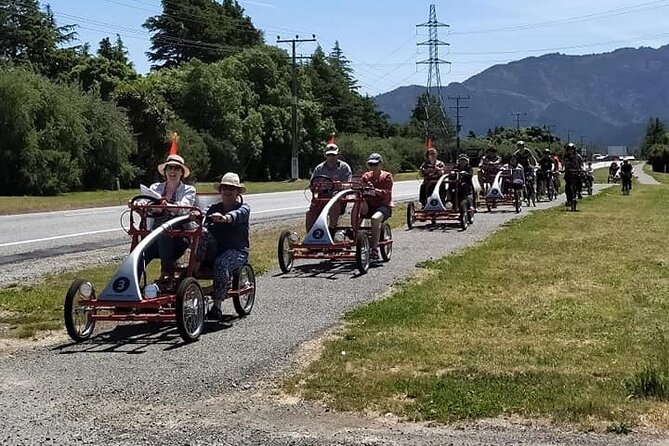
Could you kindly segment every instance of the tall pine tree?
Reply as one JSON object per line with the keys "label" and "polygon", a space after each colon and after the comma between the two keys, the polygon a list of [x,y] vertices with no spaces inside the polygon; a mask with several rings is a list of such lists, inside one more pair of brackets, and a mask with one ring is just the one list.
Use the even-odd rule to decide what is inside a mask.
{"label": "tall pine tree", "polygon": [[163,11],[160,15],[149,18],[143,26],[153,33],[151,51],[146,54],[151,62],[160,62],[152,68],[166,68],[178,66],[195,58],[207,63],[221,60],[232,54],[238,53],[241,49],[263,43],[262,32],[255,28],[250,19],[236,0],[224,0],[222,4],[214,0],[162,0]]}

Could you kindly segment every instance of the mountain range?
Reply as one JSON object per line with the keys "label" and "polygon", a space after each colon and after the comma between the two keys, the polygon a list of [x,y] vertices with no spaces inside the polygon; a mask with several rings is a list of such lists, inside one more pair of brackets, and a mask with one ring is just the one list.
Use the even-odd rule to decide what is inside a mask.
{"label": "mountain range", "polygon": [[[590,143],[635,146],[641,143],[649,118],[658,117],[666,122],[669,118],[669,44],[658,48],[623,48],[607,53],[576,56],[560,54],[549,54],[538,57],[530,57],[506,64],[493,66],[461,83],[452,83],[441,89],[446,111],[454,121],[451,107],[456,104],[447,97],[468,96],[472,99],[460,101],[467,109],[461,110],[462,136],[470,130],[480,135],[493,127],[513,127],[517,125],[516,114],[520,113],[520,126],[551,125],[551,130],[566,140],[568,131],[574,141],[582,136]],[[379,110],[389,115],[392,123],[404,123],[408,121],[417,99],[427,89],[423,86],[413,85],[401,87],[375,97]]]}

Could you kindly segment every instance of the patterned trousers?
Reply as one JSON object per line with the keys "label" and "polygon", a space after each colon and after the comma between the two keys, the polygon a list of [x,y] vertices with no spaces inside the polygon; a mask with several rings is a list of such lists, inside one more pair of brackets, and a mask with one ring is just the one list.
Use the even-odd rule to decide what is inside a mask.
{"label": "patterned trousers", "polygon": [[221,299],[225,298],[233,272],[243,266],[248,261],[248,253],[244,251],[235,249],[227,249],[220,253],[216,258],[214,262],[214,274],[213,283],[215,292],[214,299]]}

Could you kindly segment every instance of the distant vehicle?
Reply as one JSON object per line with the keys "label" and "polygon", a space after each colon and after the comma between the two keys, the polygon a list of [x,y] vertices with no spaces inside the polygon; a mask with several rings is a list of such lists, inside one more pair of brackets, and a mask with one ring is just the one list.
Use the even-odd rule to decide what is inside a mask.
{"label": "distant vehicle", "polygon": [[593,154],[593,160],[596,161],[604,161],[607,157],[607,155],[604,155],[596,153],[597,154]]}

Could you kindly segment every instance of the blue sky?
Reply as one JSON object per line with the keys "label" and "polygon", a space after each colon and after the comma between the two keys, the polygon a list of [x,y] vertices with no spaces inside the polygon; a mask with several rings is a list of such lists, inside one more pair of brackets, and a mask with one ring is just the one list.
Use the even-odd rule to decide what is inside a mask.
{"label": "blue sky", "polygon": [[[448,28],[439,28],[439,39],[450,43],[449,47],[440,47],[439,57],[452,63],[440,67],[442,85],[463,81],[491,66],[547,53],[584,54],[608,52],[617,48],[647,46],[656,48],[669,43],[669,0],[472,0],[468,1],[442,0],[329,0],[239,0],[257,27],[264,31],[266,43],[274,44],[277,37],[290,38],[297,34],[304,38],[315,34],[319,44],[328,52],[337,40],[352,65],[362,93],[375,95],[409,84],[425,85],[427,81],[427,66],[415,64],[428,57],[427,48],[415,45],[427,39],[427,29],[415,26],[428,20],[430,4],[435,4],[439,22],[450,24]],[[147,73],[150,67],[145,55],[150,46],[150,34],[140,26],[147,17],[161,13],[160,0],[49,0],[59,24],[79,23],[79,40],[90,42],[93,52],[103,37],[119,34],[128,48],[131,60],[140,72]],[[298,46],[298,53],[308,55],[315,49],[315,43],[303,43]]]}

